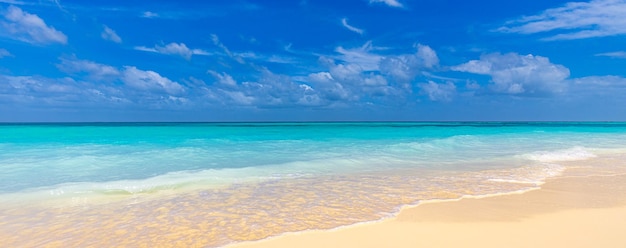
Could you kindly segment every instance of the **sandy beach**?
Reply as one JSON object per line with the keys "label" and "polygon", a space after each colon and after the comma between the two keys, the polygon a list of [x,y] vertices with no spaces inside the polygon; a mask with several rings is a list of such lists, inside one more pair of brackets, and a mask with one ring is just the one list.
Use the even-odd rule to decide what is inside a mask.
{"label": "sandy beach", "polygon": [[626,247],[626,236],[624,230],[626,219],[626,175],[606,176],[582,176],[565,176],[548,180],[540,189],[518,194],[512,194],[475,199],[469,198],[454,201],[425,203],[415,207],[405,208],[394,218],[378,222],[361,224],[331,230],[311,231],[289,234],[254,242],[241,243],[229,246],[233,248],[256,247]]}

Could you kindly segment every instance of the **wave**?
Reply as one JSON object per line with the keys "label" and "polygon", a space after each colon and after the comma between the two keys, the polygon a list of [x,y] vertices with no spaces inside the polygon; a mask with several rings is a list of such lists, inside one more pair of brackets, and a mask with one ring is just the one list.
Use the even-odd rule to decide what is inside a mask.
{"label": "wave", "polygon": [[522,157],[530,160],[547,163],[553,162],[557,162],[576,161],[585,160],[597,157],[598,156],[589,151],[584,147],[577,147],[572,148],[560,150],[550,151],[540,151],[528,154],[521,155]]}

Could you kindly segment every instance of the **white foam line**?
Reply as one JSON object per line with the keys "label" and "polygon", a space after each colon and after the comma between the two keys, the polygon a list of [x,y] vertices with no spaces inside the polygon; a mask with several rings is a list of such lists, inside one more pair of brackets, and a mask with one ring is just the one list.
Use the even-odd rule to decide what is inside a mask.
{"label": "white foam line", "polygon": [[[406,209],[418,207],[424,204],[428,204],[450,202],[456,202],[465,199],[480,199],[500,196],[509,195],[514,195],[523,194],[532,191],[542,189],[538,186],[532,188],[507,192],[496,193],[480,195],[464,195],[457,198],[449,199],[437,199],[421,200],[416,204],[407,204],[399,207],[395,212],[388,214],[388,215],[377,220],[365,221],[345,225],[341,225],[333,228],[325,229],[309,229],[300,231],[288,232],[283,233],[257,240],[235,242],[221,246],[226,248],[242,244],[248,244],[257,242],[273,240],[281,237],[293,235],[298,235],[323,231],[337,231],[349,228],[373,224],[380,223],[392,220],[401,212]],[[538,184],[539,185],[543,184],[543,182]]]}

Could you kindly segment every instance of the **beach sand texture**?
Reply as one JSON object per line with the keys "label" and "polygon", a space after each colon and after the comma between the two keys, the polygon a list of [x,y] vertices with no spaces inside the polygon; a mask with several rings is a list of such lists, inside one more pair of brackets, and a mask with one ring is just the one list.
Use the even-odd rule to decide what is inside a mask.
{"label": "beach sand texture", "polygon": [[403,209],[395,218],[383,221],[324,231],[313,231],[289,234],[261,241],[237,244],[229,247],[235,248],[262,247],[617,247],[626,247],[626,175],[604,176],[575,176],[576,172],[572,171],[563,177],[550,180],[539,189],[520,194],[513,194],[475,199],[468,198],[456,201],[426,203],[418,206]]}

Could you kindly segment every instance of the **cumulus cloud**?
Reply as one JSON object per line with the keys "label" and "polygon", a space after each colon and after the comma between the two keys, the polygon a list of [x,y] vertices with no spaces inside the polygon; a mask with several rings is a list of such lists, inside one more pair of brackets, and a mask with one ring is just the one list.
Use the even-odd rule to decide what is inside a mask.
{"label": "cumulus cloud", "polygon": [[114,30],[105,25],[104,24],[103,30],[101,34],[101,37],[106,40],[112,41],[116,43],[121,43],[122,41],[122,40],[117,34]]}
{"label": "cumulus cloud", "polygon": [[72,74],[77,73],[85,73],[89,79],[94,80],[113,80],[117,78],[121,75],[120,71],[116,68],[112,66],[96,63],[91,61],[75,59],[77,58],[73,57],[71,58],[60,58],[61,63],[57,64],[57,68],[62,71],[68,73]]}
{"label": "cumulus cloud", "polygon": [[190,95],[186,87],[153,71],[139,69],[133,66],[126,66],[119,68],[86,60],[80,60],[74,57],[62,57],[57,65],[58,69],[69,74],[72,77],[52,78],[37,76],[9,76],[0,74],[0,102],[10,102],[19,104],[23,106],[31,105],[36,106],[43,104],[49,106],[78,108],[88,106],[108,107],[136,105],[145,108],[176,108],[193,104],[189,99]]}
{"label": "cumulus cloud", "polygon": [[165,77],[156,72],[148,70],[148,71],[139,69],[133,66],[125,66],[120,69],[115,67],[86,60],[81,60],[74,57],[62,57],[60,63],[56,66],[61,71],[79,76],[84,76],[90,81],[97,82],[106,81],[111,82],[116,81],[135,89],[149,93],[159,94],[164,93],[176,96],[183,94],[185,90],[184,86]]}
{"label": "cumulus cloud", "polygon": [[431,101],[451,101],[452,97],[456,94],[456,87],[453,83],[449,82],[443,83],[440,84],[432,81],[427,82],[429,83],[421,83],[417,85],[420,89],[422,94],[426,94]]}
{"label": "cumulus cloud", "polygon": [[187,47],[184,43],[170,43],[164,46],[155,45],[154,47],[149,47],[141,46],[135,47],[136,50],[163,54],[170,55],[175,55],[180,56],[190,61],[192,55],[211,55],[207,51],[200,49],[191,49]]}
{"label": "cumulus cloud", "polygon": [[413,71],[417,69],[433,68],[434,66],[438,65],[439,60],[435,51],[428,46],[420,44],[416,44],[417,52],[413,54],[385,55],[376,54],[375,51],[380,49],[373,46],[371,41],[367,41],[363,46],[351,49],[347,49],[340,46],[334,50],[341,55],[335,58],[351,66],[361,68],[362,71],[382,71],[385,73],[401,75],[402,73],[407,74],[416,74],[407,71]]}
{"label": "cumulus cloud", "polygon": [[439,60],[434,50],[427,46],[419,44],[415,46],[417,52],[410,54],[394,54],[390,55],[378,54],[377,51],[387,51],[387,49],[374,47],[370,41],[360,47],[350,48],[336,47],[337,56],[320,56],[319,60],[321,65],[325,66],[328,70],[324,71],[311,73],[299,80],[311,83],[311,87],[315,90],[322,99],[330,101],[355,102],[364,99],[382,101],[393,99],[398,100],[411,93],[412,89],[411,83],[420,73],[438,66]]}
{"label": "cumulus cloud", "polygon": [[243,84],[244,89],[248,91],[250,95],[254,94],[257,98],[256,104],[268,107],[274,107],[295,105],[306,106],[317,106],[325,104],[320,98],[317,91],[308,85],[296,82],[289,76],[274,73],[266,69],[262,69],[262,75],[257,82],[247,82]]}
{"label": "cumulus cloud", "polygon": [[488,75],[492,78],[491,90],[497,93],[520,95],[541,95],[559,93],[565,91],[565,80],[570,74],[569,69],[561,65],[553,64],[545,57],[530,55],[521,55],[514,53],[503,54],[495,53],[481,56],[480,60],[473,60],[468,62],[451,68],[452,70],[457,71]]}
{"label": "cumulus cloud", "polygon": [[507,23],[502,27],[498,28],[496,31],[510,33],[531,34],[549,32],[559,32],[559,34],[548,36],[545,40],[567,40],[609,36],[626,34],[626,2],[622,0],[595,0],[588,2],[570,2],[561,7],[548,9],[537,15],[525,16]]}
{"label": "cumulus cloud", "polygon": [[420,44],[416,45],[417,51],[415,54],[408,54],[384,57],[380,62],[380,69],[383,74],[390,75],[396,80],[406,82],[410,81],[421,71],[425,69],[431,69],[439,64],[439,60],[437,54],[433,49],[425,45]]}
{"label": "cumulus cloud", "polygon": [[347,22],[347,18],[344,18],[341,20],[342,26],[351,31],[362,35],[364,32],[364,30],[359,28],[357,28],[348,24]]}
{"label": "cumulus cloud", "polygon": [[206,89],[205,97],[220,104],[246,106],[264,108],[291,107],[296,106],[319,106],[323,105],[327,102],[320,98],[318,92],[310,86],[306,84],[296,82],[291,76],[276,74],[265,68],[261,68],[259,72],[261,73],[260,77],[256,80],[237,83],[228,73],[224,72],[208,71],[218,80],[217,83]]}
{"label": "cumulus cloud", "polygon": [[171,95],[178,95],[182,94],[185,90],[183,86],[165,77],[163,77],[156,72],[152,71],[146,71],[138,69],[133,66],[125,66],[121,76],[121,81],[127,85],[136,89],[148,91],[164,92]]}
{"label": "cumulus cloud", "polygon": [[626,51],[615,51],[617,52],[613,52],[601,53],[594,55],[596,56],[602,56],[616,58],[626,58]]}
{"label": "cumulus cloud", "polygon": [[317,73],[312,73],[308,75],[305,81],[309,82],[315,85],[316,89],[320,92],[321,97],[329,101],[346,101],[352,100],[357,98],[352,95],[350,91],[344,87],[341,83],[335,80],[332,75],[328,72],[319,72]]}
{"label": "cumulus cloud", "polygon": [[402,3],[401,3],[396,0],[370,0],[369,2],[370,4],[375,3],[382,3],[387,5],[387,6],[400,8],[404,7]]}
{"label": "cumulus cloud", "polygon": [[2,14],[5,20],[0,22],[0,26],[5,34],[14,39],[34,44],[43,44],[56,43],[67,44],[67,36],[53,27],[49,26],[37,15],[28,13],[17,7],[13,6],[9,6],[7,10]]}
{"label": "cumulus cloud", "polygon": [[391,85],[385,77],[376,71],[364,71],[362,67],[356,64],[344,63],[338,63],[334,62],[328,65],[328,71],[309,74],[305,81],[314,83],[315,89],[319,91],[322,97],[329,100],[354,101],[364,97],[373,96],[377,97],[402,94],[401,92]]}
{"label": "cumulus cloud", "polygon": [[427,68],[431,68],[439,63],[439,61],[438,57],[436,53],[433,49],[428,46],[420,44],[417,44],[417,52],[416,57],[420,60],[420,64]]}

